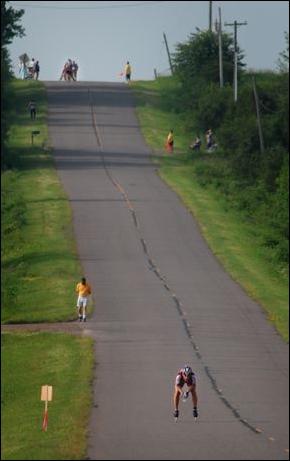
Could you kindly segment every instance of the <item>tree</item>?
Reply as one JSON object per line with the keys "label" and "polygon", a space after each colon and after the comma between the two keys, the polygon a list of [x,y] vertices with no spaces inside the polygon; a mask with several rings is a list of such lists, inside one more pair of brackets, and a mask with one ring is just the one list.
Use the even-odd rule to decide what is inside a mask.
{"label": "tree", "polygon": [[279,54],[278,63],[278,67],[280,72],[283,73],[289,73],[289,34],[288,32],[284,32],[284,35],[286,43],[286,50],[282,52]]}
{"label": "tree", "polygon": [[[211,31],[202,31],[198,33],[191,34],[187,42],[177,44],[176,48],[176,52],[173,56],[174,66],[175,72],[180,79],[184,84],[189,86],[196,85],[196,82],[205,85],[213,83],[219,83],[219,35]],[[233,39],[230,35],[223,33],[222,38],[223,72],[225,85],[227,83],[233,84],[234,45]],[[244,65],[242,62],[243,56],[240,50],[238,50],[238,71],[240,71]]]}
{"label": "tree", "polygon": [[11,101],[10,94],[11,90],[9,84],[12,77],[10,60],[7,45],[11,43],[14,37],[18,36],[20,37],[24,35],[24,30],[22,26],[18,24],[19,21],[24,14],[24,10],[15,11],[12,7],[8,6],[9,1],[1,1],[1,168],[7,167],[7,157],[6,142],[9,130],[9,116]]}
{"label": "tree", "polygon": [[22,26],[18,24],[19,21],[22,17],[24,13],[23,9],[16,11],[11,7],[8,7],[9,1],[1,1],[1,50],[13,41],[13,38],[17,36],[21,37],[25,35],[24,30]]}

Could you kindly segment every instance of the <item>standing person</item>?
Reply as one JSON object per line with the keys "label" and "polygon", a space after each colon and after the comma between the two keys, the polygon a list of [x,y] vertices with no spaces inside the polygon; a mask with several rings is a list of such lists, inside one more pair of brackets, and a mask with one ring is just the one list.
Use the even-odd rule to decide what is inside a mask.
{"label": "standing person", "polygon": [[35,60],[36,59],[32,58],[28,65],[28,69],[32,76],[34,74],[35,66]]}
{"label": "standing person", "polygon": [[28,70],[24,62],[20,62],[19,67],[19,74],[20,78],[24,80],[25,79],[26,79],[28,74]]}
{"label": "standing person", "polygon": [[[196,380],[195,375],[190,366],[186,365],[183,369],[179,370],[175,379],[175,387],[173,399],[174,411],[174,415],[176,422],[179,415],[179,408],[178,410],[180,397],[182,394],[184,402],[188,398],[188,394],[191,393],[192,397],[193,407],[193,417],[198,418],[197,403],[198,400],[196,390]],[[187,386],[187,391],[183,393],[183,387],[185,383]]]}
{"label": "standing person", "polygon": [[210,128],[206,134],[207,150],[208,154],[209,153],[213,152],[217,147],[216,139],[215,138],[211,129]]}
{"label": "standing person", "polygon": [[125,68],[125,82],[128,83],[130,82],[131,78],[131,67],[129,61],[127,61]]}
{"label": "standing person", "polygon": [[34,70],[34,79],[37,80],[38,80],[39,77],[40,67],[38,59],[35,63]]}
{"label": "standing person", "polygon": [[81,323],[82,319],[85,323],[86,321],[87,308],[89,300],[89,296],[91,293],[91,286],[87,283],[86,278],[83,277],[76,287],[76,293],[78,294],[77,303],[77,307],[79,316],[79,320]]}
{"label": "standing person", "polygon": [[30,112],[30,116],[31,118],[35,118],[36,117],[36,113],[37,107],[36,103],[34,99],[32,99],[28,104],[28,108]]}
{"label": "standing person", "polygon": [[167,137],[167,150],[171,152],[173,152],[174,139],[172,138],[174,138],[173,134],[173,130],[170,130],[170,131]]}
{"label": "standing person", "polygon": [[75,81],[77,80],[78,66],[78,65],[73,59],[72,64],[72,74]]}
{"label": "standing person", "polygon": [[213,143],[213,133],[211,129],[209,129],[206,134],[206,139],[207,149],[210,151],[212,149]]}

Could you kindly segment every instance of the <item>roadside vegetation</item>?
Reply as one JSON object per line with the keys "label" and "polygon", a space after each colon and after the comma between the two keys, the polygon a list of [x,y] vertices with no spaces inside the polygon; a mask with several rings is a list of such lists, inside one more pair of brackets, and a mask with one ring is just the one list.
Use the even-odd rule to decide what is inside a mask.
{"label": "roadside vegetation", "polygon": [[[203,143],[200,152],[192,151],[189,146],[198,131],[186,129],[186,114],[168,110],[168,99],[166,95],[171,94],[173,108],[174,92],[177,87],[176,100],[180,91],[174,78],[165,78],[150,82],[140,82],[132,83],[139,117],[144,136],[148,144],[153,150],[153,160],[161,166],[158,170],[161,177],[181,198],[187,207],[197,219],[201,230],[212,251],[228,272],[244,289],[248,294],[262,306],[269,320],[287,342],[288,340],[289,317],[288,214],[289,193],[288,188],[288,153],[283,160],[278,175],[273,181],[277,185],[268,191],[261,177],[255,183],[247,184],[249,179],[248,174],[243,178],[236,177],[231,166],[232,158],[228,159],[218,132],[218,147],[214,152],[208,153],[205,144],[205,132],[201,136]],[[171,128],[175,134],[175,145],[173,154],[168,153],[165,146],[166,136]],[[273,174],[271,165],[268,173]]]}
{"label": "roadside vegetation", "polygon": [[[243,53],[238,49],[238,90],[236,99],[232,88],[234,51],[232,38],[223,34],[223,86],[220,82],[218,35],[210,31],[201,32],[191,35],[186,43],[178,44],[173,60],[174,73],[172,77],[160,78],[151,82],[137,82],[132,84],[139,118],[145,139],[154,152],[153,158],[161,167],[158,171],[166,183],[174,189],[199,222],[200,228],[212,251],[232,277],[243,287],[246,292],[262,306],[269,320],[285,340],[289,338],[289,35],[285,33],[286,50],[282,52],[277,60],[279,72],[262,72],[248,73],[243,70]],[[166,137],[170,129],[175,133],[174,154],[169,154],[165,147]],[[206,147],[206,134],[210,128],[218,145],[213,151]],[[201,151],[188,148],[197,136],[202,140]]]}
{"label": "roadside vegetation", "polygon": [[[265,150],[261,156],[254,104],[249,111],[253,88],[251,76],[240,74],[239,110],[232,105],[232,88],[229,83],[222,93],[213,83],[191,85],[189,78],[197,79],[191,62],[191,75],[183,66],[182,54],[177,54],[175,61],[176,75],[151,82],[131,82],[144,136],[153,153],[152,160],[160,165],[160,175],[176,192],[198,220],[202,232],[214,253],[226,269],[263,308],[274,328],[288,341],[289,314],[288,309],[288,206],[289,202],[288,179],[288,83],[287,53],[282,53],[279,73],[260,73],[255,76],[261,101],[268,111],[261,111]],[[24,33],[18,23],[23,13],[15,13],[4,0],[1,4],[1,159],[1,324],[72,321],[76,318],[74,287],[82,273],[73,232],[71,210],[56,173],[47,128],[47,104],[45,91],[41,82],[14,80],[9,70],[9,58],[5,47],[16,36]],[[91,339],[68,334],[25,331],[1,333],[2,372],[1,377],[1,460],[64,459],[84,459],[89,414],[92,403],[92,382],[95,359],[94,343]],[[41,387],[47,384],[53,386],[52,402],[48,404],[48,431],[42,429],[44,403],[40,399]],[[187,55],[194,46],[195,56],[210,37],[198,36],[177,51]],[[204,146],[204,134],[208,128],[213,128],[218,144],[217,150],[209,155]],[[166,136],[171,128],[175,134],[174,154],[168,154],[165,147]],[[30,120],[27,105],[33,97],[37,101],[38,109],[36,120]],[[187,148],[197,134],[203,141],[201,152],[194,152]],[[39,131],[32,144],[31,131]],[[230,67],[227,74],[230,82],[232,77]]]}
{"label": "roadside vegetation", "polygon": [[[41,82],[16,80],[11,83],[11,91],[14,96],[10,114],[11,121],[9,139],[5,152],[10,164],[1,172],[1,242],[1,324],[20,323],[67,322],[77,319],[75,286],[82,274],[72,224],[72,212],[57,175],[49,142],[47,123],[47,103],[45,89]],[[2,419],[1,442],[1,460],[64,459],[84,459],[89,414],[92,404],[92,384],[95,355],[93,340],[71,334],[35,332],[28,330],[1,333],[1,413]],[[48,427],[45,432],[42,428],[44,413],[44,402],[40,401],[41,389],[43,385],[51,385],[53,389],[52,402],[48,402]],[[36,118],[32,120],[27,107],[31,98],[36,99],[38,108]],[[32,146],[31,131],[40,131],[34,137]]]}

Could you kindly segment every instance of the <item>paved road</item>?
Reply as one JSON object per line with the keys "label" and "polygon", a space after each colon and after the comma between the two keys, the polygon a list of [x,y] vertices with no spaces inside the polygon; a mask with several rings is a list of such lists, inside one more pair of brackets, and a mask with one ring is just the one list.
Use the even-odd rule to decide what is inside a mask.
{"label": "paved road", "polygon": [[[73,209],[75,233],[84,274],[94,287],[94,313],[87,323],[83,325],[84,335],[92,335],[96,340],[96,363],[94,386],[94,401],[88,435],[87,459],[96,460],[223,460],[288,460],[289,349],[268,323],[264,313],[223,270],[205,244],[196,222],[177,197],[159,178],[157,168],[151,161],[150,152],[141,135],[129,87],[122,84],[86,82],[46,82],[49,100],[49,127],[58,173]],[[173,423],[172,398],[175,373],[188,362],[197,373],[200,417],[197,423],[193,422],[191,402],[181,403],[179,423]]]}

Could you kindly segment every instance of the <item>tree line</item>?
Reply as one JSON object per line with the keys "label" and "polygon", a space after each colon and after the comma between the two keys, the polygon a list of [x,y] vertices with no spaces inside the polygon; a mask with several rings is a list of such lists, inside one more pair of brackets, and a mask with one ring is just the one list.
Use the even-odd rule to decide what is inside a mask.
{"label": "tree line", "polygon": [[[198,173],[202,182],[213,185],[219,189],[233,206],[244,212],[249,220],[264,229],[261,244],[270,249],[277,262],[284,264],[289,262],[289,33],[284,33],[286,50],[281,52],[277,59],[277,71],[246,72],[243,61],[244,56],[239,47],[234,49],[233,38],[227,34],[221,34],[221,48],[218,34],[212,31],[201,31],[190,36],[187,42],[178,44],[172,58],[176,91],[168,99],[168,109],[177,111],[182,115],[186,131],[202,138],[208,129],[213,129],[219,147],[215,153],[203,158],[207,166]],[[238,99],[234,99],[234,56],[237,51],[237,65]],[[219,54],[222,50],[223,61],[223,86],[220,81],[220,65]]]}
{"label": "tree line", "polygon": [[12,77],[11,62],[7,46],[12,43],[13,39],[16,37],[21,37],[25,35],[23,27],[19,23],[24,13],[23,9],[16,11],[10,6],[8,1],[1,1],[1,170],[5,169],[9,167],[10,161],[7,146],[7,141],[9,134],[11,123],[11,115],[13,108],[13,93],[10,86],[13,76]]}

